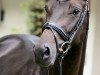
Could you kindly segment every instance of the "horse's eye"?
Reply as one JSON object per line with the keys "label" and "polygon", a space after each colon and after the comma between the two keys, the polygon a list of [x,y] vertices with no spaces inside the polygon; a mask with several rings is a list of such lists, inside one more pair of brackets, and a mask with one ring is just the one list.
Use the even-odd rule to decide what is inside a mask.
{"label": "horse's eye", "polygon": [[75,8],[72,12],[73,15],[77,16],[79,14],[80,10],[76,9]]}

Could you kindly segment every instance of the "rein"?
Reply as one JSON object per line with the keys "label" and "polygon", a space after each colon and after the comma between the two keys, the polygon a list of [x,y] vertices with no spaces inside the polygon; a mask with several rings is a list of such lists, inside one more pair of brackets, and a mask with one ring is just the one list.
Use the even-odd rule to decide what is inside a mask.
{"label": "rein", "polygon": [[[62,75],[62,63],[63,59],[69,50],[70,50],[72,42],[75,36],[79,29],[82,25],[83,22],[85,18],[87,13],[88,13],[88,1],[86,1],[85,5],[82,11],[78,21],[76,23],[70,34],[68,33],[67,33],[59,27],[57,26],[58,25],[52,22],[48,22],[44,24],[43,29],[43,30],[48,29],[50,29],[52,31],[56,44],[57,54],[57,58],[59,62],[59,75]],[[56,31],[64,41],[64,42],[61,46],[60,48],[59,45],[54,31]],[[63,47],[66,46],[66,48],[64,51]],[[49,73],[47,74],[49,75]]]}

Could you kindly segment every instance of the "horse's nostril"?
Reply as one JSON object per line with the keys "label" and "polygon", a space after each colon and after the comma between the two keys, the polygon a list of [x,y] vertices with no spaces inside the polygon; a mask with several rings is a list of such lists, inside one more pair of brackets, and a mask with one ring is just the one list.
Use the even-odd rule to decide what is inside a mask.
{"label": "horse's nostril", "polygon": [[46,50],[45,51],[43,57],[44,60],[48,59],[50,54],[50,50],[49,47],[45,47]]}
{"label": "horse's nostril", "polygon": [[46,51],[45,49],[44,55],[48,55],[46,56],[50,55],[50,51],[49,47],[46,47]]}

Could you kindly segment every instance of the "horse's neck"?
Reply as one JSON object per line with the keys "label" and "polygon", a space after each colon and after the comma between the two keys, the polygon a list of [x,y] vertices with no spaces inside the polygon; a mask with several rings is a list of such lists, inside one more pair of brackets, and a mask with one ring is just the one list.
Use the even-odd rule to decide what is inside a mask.
{"label": "horse's neck", "polygon": [[81,58],[82,60],[81,54],[82,56],[82,51],[81,47],[76,48],[78,47],[73,47],[68,53],[65,58],[63,62],[63,75],[78,75],[79,68],[81,64]]}
{"label": "horse's neck", "polygon": [[82,49],[81,62],[79,71],[78,75],[83,75],[84,63],[85,59],[86,47],[87,39],[89,26],[89,14],[87,14],[87,16],[85,20],[86,20],[85,25],[85,30],[86,28],[85,33],[85,37],[82,44]]}
{"label": "horse's neck", "polygon": [[83,75],[84,64],[85,58],[86,47],[87,37],[87,28],[86,28],[88,24],[87,24],[83,27],[84,29],[83,28],[84,32],[83,34],[84,36],[83,41],[81,41],[80,45],[76,47],[73,47],[68,53],[65,58],[63,62],[63,75]]}
{"label": "horse's neck", "polygon": [[80,64],[81,62],[79,69],[78,75],[83,75],[84,66],[85,60],[86,47],[87,37],[86,35],[84,42],[83,40],[82,49],[81,60]]}
{"label": "horse's neck", "polygon": [[84,62],[85,58],[85,54],[86,48],[85,50],[86,46],[86,39],[82,44],[81,42],[81,46],[77,48],[78,47],[75,48],[74,46],[71,50],[73,51],[69,51],[68,55],[66,56],[63,62],[63,75],[83,75]]}

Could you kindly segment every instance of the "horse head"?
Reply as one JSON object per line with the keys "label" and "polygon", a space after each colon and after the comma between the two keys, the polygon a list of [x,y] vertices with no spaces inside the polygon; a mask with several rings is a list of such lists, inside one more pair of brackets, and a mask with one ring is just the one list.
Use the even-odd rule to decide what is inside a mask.
{"label": "horse head", "polygon": [[[65,41],[69,41],[70,40],[70,44],[71,48],[74,47],[76,47],[81,44],[81,41],[83,41],[85,36],[85,31],[86,30],[87,26],[88,25],[86,25],[88,20],[87,19],[88,5],[88,1],[86,0],[46,0],[45,10],[46,12],[46,23],[43,27],[43,32],[41,36],[40,37],[40,38],[35,47],[35,51],[34,51],[36,58],[36,62],[41,65],[40,66],[44,67],[48,67],[49,66],[54,65],[56,59],[59,52],[58,48],[61,47],[62,43],[63,45]],[[64,45],[63,49],[66,48]],[[76,33],[73,32],[77,31],[76,32]],[[76,30],[75,28],[76,26]],[[84,31],[84,27],[85,29]],[[70,35],[70,38],[69,37]],[[74,39],[71,39],[72,38]]]}

